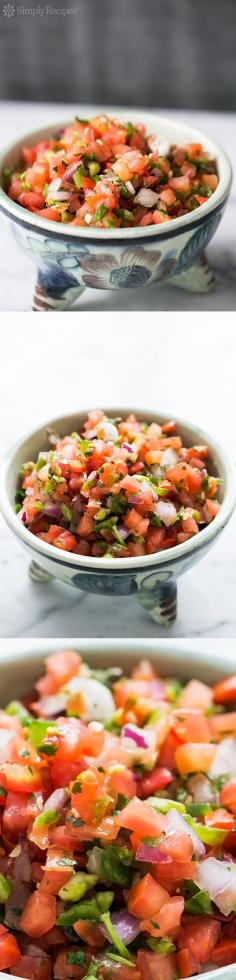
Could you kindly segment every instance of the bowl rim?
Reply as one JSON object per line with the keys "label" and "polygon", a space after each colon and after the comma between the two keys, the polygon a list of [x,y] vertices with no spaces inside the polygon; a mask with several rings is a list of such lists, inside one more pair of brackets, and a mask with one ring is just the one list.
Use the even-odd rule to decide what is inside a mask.
{"label": "bowl rim", "polygon": [[[104,638],[91,639],[73,639],[73,647],[86,657],[104,653],[114,661],[114,657],[121,652],[133,661],[143,655],[160,656],[162,663],[165,655],[173,661],[178,674],[178,662],[184,658],[194,666],[204,667],[206,663],[213,675],[216,666],[216,679],[219,672],[219,666],[222,661],[225,675],[230,674],[235,662],[235,654],[225,649],[223,658],[220,644],[214,652],[214,660],[209,662],[207,652],[204,648],[204,640],[198,641],[175,639],[154,640],[150,638],[142,639]],[[19,665],[21,661],[32,662],[34,656],[38,664],[45,655],[62,648],[71,648],[71,638],[56,638],[52,639],[42,638],[41,640],[29,639],[27,641],[19,640],[18,652],[9,655],[8,651],[0,652],[0,677],[2,672],[6,673],[7,666],[11,672],[13,667]],[[227,967],[220,967],[202,974],[204,980],[235,980],[235,962]],[[2,971],[0,975],[0,980],[8,980],[9,975]],[[191,980],[198,980],[196,975]]]}
{"label": "bowl rim", "polygon": [[188,427],[193,434],[199,438],[201,443],[209,445],[210,452],[218,457],[225,472],[225,493],[219,510],[215,518],[199,534],[194,536],[187,541],[177,545],[172,548],[151,554],[133,558],[97,558],[90,556],[76,555],[72,552],[61,550],[37,537],[18,519],[8,495],[7,488],[7,478],[14,464],[15,456],[28,440],[39,437],[43,429],[59,427],[60,423],[69,422],[76,415],[81,422],[87,415],[88,410],[82,409],[48,420],[36,429],[30,430],[9,449],[1,465],[0,478],[0,504],[3,515],[8,525],[25,546],[35,552],[35,556],[40,555],[59,564],[83,571],[106,573],[112,571],[127,572],[132,570],[136,572],[167,564],[194,554],[206,545],[210,544],[228,522],[236,505],[236,471],[233,461],[215,439],[196,425],[180,417],[161,410],[141,409],[133,406],[129,407],[105,406],[103,410],[107,416],[115,417],[118,413],[125,417],[131,411],[139,418],[146,418],[152,421],[170,420],[175,417],[178,428]]}
{"label": "bowl rim", "polygon": [[[140,113],[146,119],[155,117],[160,125],[174,127],[182,132],[183,127],[196,140],[208,143],[215,157],[222,167],[222,172],[217,189],[205,203],[201,205],[194,211],[173,220],[169,222],[168,231],[163,229],[163,225],[129,228],[107,229],[94,229],[94,233],[88,228],[71,227],[62,223],[52,222],[29,211],[10,199],[0,185],[0,208],[4,213],[26,228],[33,228],[35,232],[46,232],[48,237],[59,238],[65,241],[82,238],[86,242],[96,245],[96,242],[123,243],[156,238],[167,239],[187,230],[193,229],[213,212],[218,211],[228,194],[232,183],[232,167],[228,155],[220,144],[207,135],[204,131],[179,120],[175,120],[168,116],[144,108],[139,110],[125,107],[114,107],[110,108],[105,106],[102,111],[107,112],[113,111],[122,115],[125,121],[132,116],[134,120],[140,121]],[[2,149],[0,155],[0,169],[4,161],[5,156],[20,145],[46,136],[69,124],[68,119],[30,132],[22,135],[20,140],[13,141]],[[96,113],[97,107],[93,107]]]}

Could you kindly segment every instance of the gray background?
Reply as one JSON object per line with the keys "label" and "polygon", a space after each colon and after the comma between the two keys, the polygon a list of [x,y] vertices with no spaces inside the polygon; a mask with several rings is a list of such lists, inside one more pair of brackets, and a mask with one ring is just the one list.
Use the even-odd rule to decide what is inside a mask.
{"label": "gray background", "polygon": [[[53,0],[47,13],[47,0],[39,0],[43,15],[39,16],[37,3],[30,0],[12,0],[15,15],[8,18],[4,12],[5,0],[0,0],[0,98],[43,101],[88,102],[205,109],[231,111],[236,109],[236,66],[235,49],[236,27],[236,0],[139,0],[57,0]],[[64,17],[55,10],[63,7],[67,11]]]}

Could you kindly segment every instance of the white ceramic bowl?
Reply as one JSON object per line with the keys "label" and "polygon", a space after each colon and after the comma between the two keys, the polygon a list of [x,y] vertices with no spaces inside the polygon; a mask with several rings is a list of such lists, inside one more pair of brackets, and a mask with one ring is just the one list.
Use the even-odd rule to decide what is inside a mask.
{"label": "white ceramic bowl", "polygon": [[[234,467],[222,448],[207,434],[196,426],[184,420],[176,418],[178,431],[182,436],[184,445],[207,444],[210,450],[210,460],[209,467],[222,481],[219,493],[221,500],[220,510],[212,522],[199,533],[186,542],[170,549],[137,558],[94,558],[61,551],[32,534],[19,519],[15,512],[14,500],[20,466],[30,459],[36,459],[39,451],[47,449],[47,425],[63,435],[82,427],[86,414],[81,412],[52,420],[24,437],[9,451],[1,469],[0,482],[0,505],[4,516],[10,527],[30,556],[49,576],[56,577],[83,590],[100,594],[126,595],[137,592],[137,597],[155,621],[163,625],[171,625],[176,614],[177,589],[175,579],[203,556],[230,519],[236,502],[236,480]],[[148,411],[118,406],[105,408],[106,414],[111,417],[119,415],[125,417],[131,409],[139,418],[162,423],[172,417],[165,412]]]}
{"label": "white ceramic bowl", "polygon": [[[154,661],[159,672],[164,676],[177,676],[187,680],[195,677],[211,684],[235,670],[235,653],[227,653],[227,644],[220,650],[216,648],[212,659],[208,660],[203,639],[197,650],[195,642],[191,649],[191,640],[187,641],[188,649],[185,642],[183,649],[180,641],[163,641],[159,650],[155,640],[88,640],[73,640],[73,647],[80,652],[84,659],[94,666],[123,665],[127,673],[141,656],[146,656]],[[7,653],[0,653],[0,706],[3,707],[12,698],[20,699],[25,692],[30,689],[42,670],[44,657],[53,650],[65,648],[67,641],[63,640],[52,640],[32,641],[32,645],[25,648],[24,641],[18,641],[17,652],[9,653],[9,640]],[[204,980],[236,980],[236,964],[204,973]],[[0,980],[7,980],[10,974],[0,973]],[[71,647],[71,640],[68,640],[68,647]]]}
{"label": "white ceramic bowl", "polygon": [[[219,224],[230,191],[232,176],[231,166],[226,154],[219,144],[197,129],[181,122],[140,109],[107,109],[103,110],[117,115],[122,121],[144,122],[149,133],[160,133],[172,143],[202,142],[204,147],[217,162],[219,181],[217,189],[207,202],[192,212],[164,224],[144,227],[109,229],[83,228],[49,221],[23,208],[8,197],[0,186],[0,209],[10,222],[12,230],[18,242],[38,267],[38,274],[34,310],[67,309],[84,287],[116,289],[149,285],[170,277],[178,277],[184,271],[191,270],[188,288],[195,290],[207,288],[203,270],[195,266]],[[0,155],[0,181],[5,168],[15,168],[19,163],[22,145],[33,145],[36,141],[50,137],[68,121],[25,135],[18,141],[3,149]],[[90,116],[97,114],[97,107],[91,107]]]}

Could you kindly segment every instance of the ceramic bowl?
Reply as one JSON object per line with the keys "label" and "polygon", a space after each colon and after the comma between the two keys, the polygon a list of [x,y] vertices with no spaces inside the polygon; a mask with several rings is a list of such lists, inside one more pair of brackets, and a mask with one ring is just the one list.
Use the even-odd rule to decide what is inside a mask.
{"label": "ceramic bowl", "polygon": [[[177,418],[177,426],[185,445],[204,444],[209,445],[211,460],[208,468],[223,481],[220,487],[221,507],[213,521],[198,534],[187,541],[170,549],[136,558],[119,558],[115,559],[87,557],[61,551],[32,534],[19,519],[14,510],[14,500],[20,466],[29,459],[35,459],[39,452],[48,448],[47,431],[48,425],[62,436],[83,426],[87,412],[82,412],[51,420],[19,441],[9,452],[2,466],[0,486],[0,502],[5,519],[24,547],[33,561],[31,568],[32,577],[39,581],[54,577],[85,591],[97,594],[122,595],[136,594],[143,607],[149,612],[153,620],[162,625],[171,625],[176,617],[177,605],[177,593],[176,578],[203,557],[226,525],[233,511],[236,501],[236,484],[234,467],[222,448],[207,434],[192,424]],[[167,414],[131,408],[140,419],[161,423],[174,417]],[[110,407],[104,410],[109,417],[125,416],[129,413],[130,407]]]}
{"label": "ceramic bowl", "polygon": [[[34,310],[60,310],[68,308],[84,287],[116,289],[145,286],[169,279],[171,283],[193,291],[207,291],[212,285],[212,274],[203,259],[204,250],[219,224],[231,186],[231,168],[228,158],[222,148],[202,132],[181,122],[142,110],[138,111],[131,109],[111,110],[123,120],[143,121],[149,132],[160,133],[175,143],[201,142],[217,162],[219,181],[218,188],[207,202],[194,211],[165,224],[139,228],[103,229],[79,228],[48,221],[24,209],[8,197],[0,187],[0,208],[7,217],[16,239],[30,258],[35,261],[38,271],[38,276],[33,306]],[[31,133],[4,149],[0,156],[0,185],[4,169],[18,167],[22,145],[33,145],[36,141],[50,137],[64,125],[57,122],[46,129]],[[94,114],[98,110],[93,107],[90,114]]]}
{"label": "ceramic bowl", "polygon": [[[214,649],[214,655],[209,660],[204,642],[191,646],[191,640],[185,641],[182,646],[180,641],[162,641],[161,650],[158,651],[156,642],[152,640],[132,640],[118,641],[112,640],[73,640],[73,645],[92,666],[106,666],[117,663],[124,666],[125,672],[128,672],[141,656],[146,656],[155,662],[161,675],[166,676],[176,676],[188,680],[193,676],[211,684],[219,680],[222,675],[230,675],[235,667],[235,652],[230,655],[225,647],[223,654]],[[2,707],[13,698],[20,699],[25,692],[31,688],[42,670],[44,657],[53,650],[66,647],[67,641],[64,637],[62,641],[56,640],[24,641],[17,643],[17,651],[0,653],[0,687],[1,695],[0,706]],[[230,966],[205,972],[203,980],[236,980],[236,963]],[[0,980],[7,980],[8,974],[0,973]],[[68,642],[68,648],[71,647],[71,638]]]}

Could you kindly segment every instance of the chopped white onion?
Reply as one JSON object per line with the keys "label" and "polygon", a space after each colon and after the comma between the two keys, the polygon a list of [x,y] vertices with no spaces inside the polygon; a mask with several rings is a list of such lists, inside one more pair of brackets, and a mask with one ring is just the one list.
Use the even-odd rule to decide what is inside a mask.
{"label": "chopped white onion", "polygon": [[199,858],[205,856],[205,846],[192,827],[188,824],[184,818],[185,817],[172,807],[167,814],[166,819],[167,834],[180,831],[185,833],[191,838],[193,845],[194,852]]}
{"label": "chopped white onion", "polygon": [[72,194],[68,191],[54,191],[53,195],[48,193],[47,194],[46,200],[47,202],[53,198],[53,201],[64,202],[70,200]]}
{"label": "chopped white onion", "polygon": [[7,762],[9,759],[9,747],[10,743],[16,736],[16,729],[0,729],[0,764]]}
{"label": "chopped white onion", "polygon": [[160,465],[163,466],[174,466],[178,461],[178,456],[174,451],[173,449],[169,448],[168,448],[163,451],[161,458]]}
{"label": "chopped white onion", "polygon": [[128,180],[128,181],[125,182],[125,185],[128,191],[131,195],[135,195],[135,188],[133,186],[132,182]]}
{"label": "chopped white onion", "polygon": [[100,721],[105,723],[111,720],[115,710],[115,704],[110,690],[101,682],[91,678],[83,678],[78,676],[73,678],[67,683],[62,692],[68,701],[70,697],[77,694],[82,696],[83,704],[81,708],[80,715],[85,721]]}
{"label": "chopped white onion", "polygon": [[192,795],[194,803],[208,803],[213,804],[216,800],[216,795],[213,790],[211,784],[210,780],[204,775],[199,773],[193,776],[188,780],[187,784],[187,788],[188,792]]}
{"label": "chopped white onion", "polygon": [[219,860],[213,857],[210,857],[199,863],[196,871],[195,882],[200,889],[207,891],[210,897],[215,903],[223,914],[227,915],[235,908],[236,902],[236,865],[232,862]]}
{"label": "chopped white onion", "polygon": [[106,420],[98,424],[97,429],[97,436],[105,441],[111,441],[116,443],[118,439],[119,435],[117,427],[111,422]]}
{"label": "chopped white onion", "polygon": [[160,519],[166,527],[170,527],[174,524],[176,520],[177,514],[176,508],[173,503],[168,501],[161,500],[155,504],[153,509],[155,513]]}
{"label": "chopped white onion", "polygon": [[229,737],[222,740],[217,747],[214,759],[209,770],[209,776],[212,778],[216,778],[222,774],[227,774],[231,779],[236,778],[236,738],[232,737]]}
{"label": "chopped white onion", "polygon": [[161,156],[167,156],[169,153],[171,144],[169,140],[161,134],[152,136],[148,140],[148,144],[152,152],[157,153]]}
{"label": "chopped white onion", "polygon": [[158,194],[150,189],[148,188],[142,188],[138,193],[135,198],[135,202],[136,202],[143,206],[148,208],[151,207],[157,202],[158,198]]}
{"label": "chopped white onion", "polygon": [[61,178],[57,178],[53,179],[48,186],[47,191],[47,198],[52,198],[53,195],[58,192],[61,186]]}

